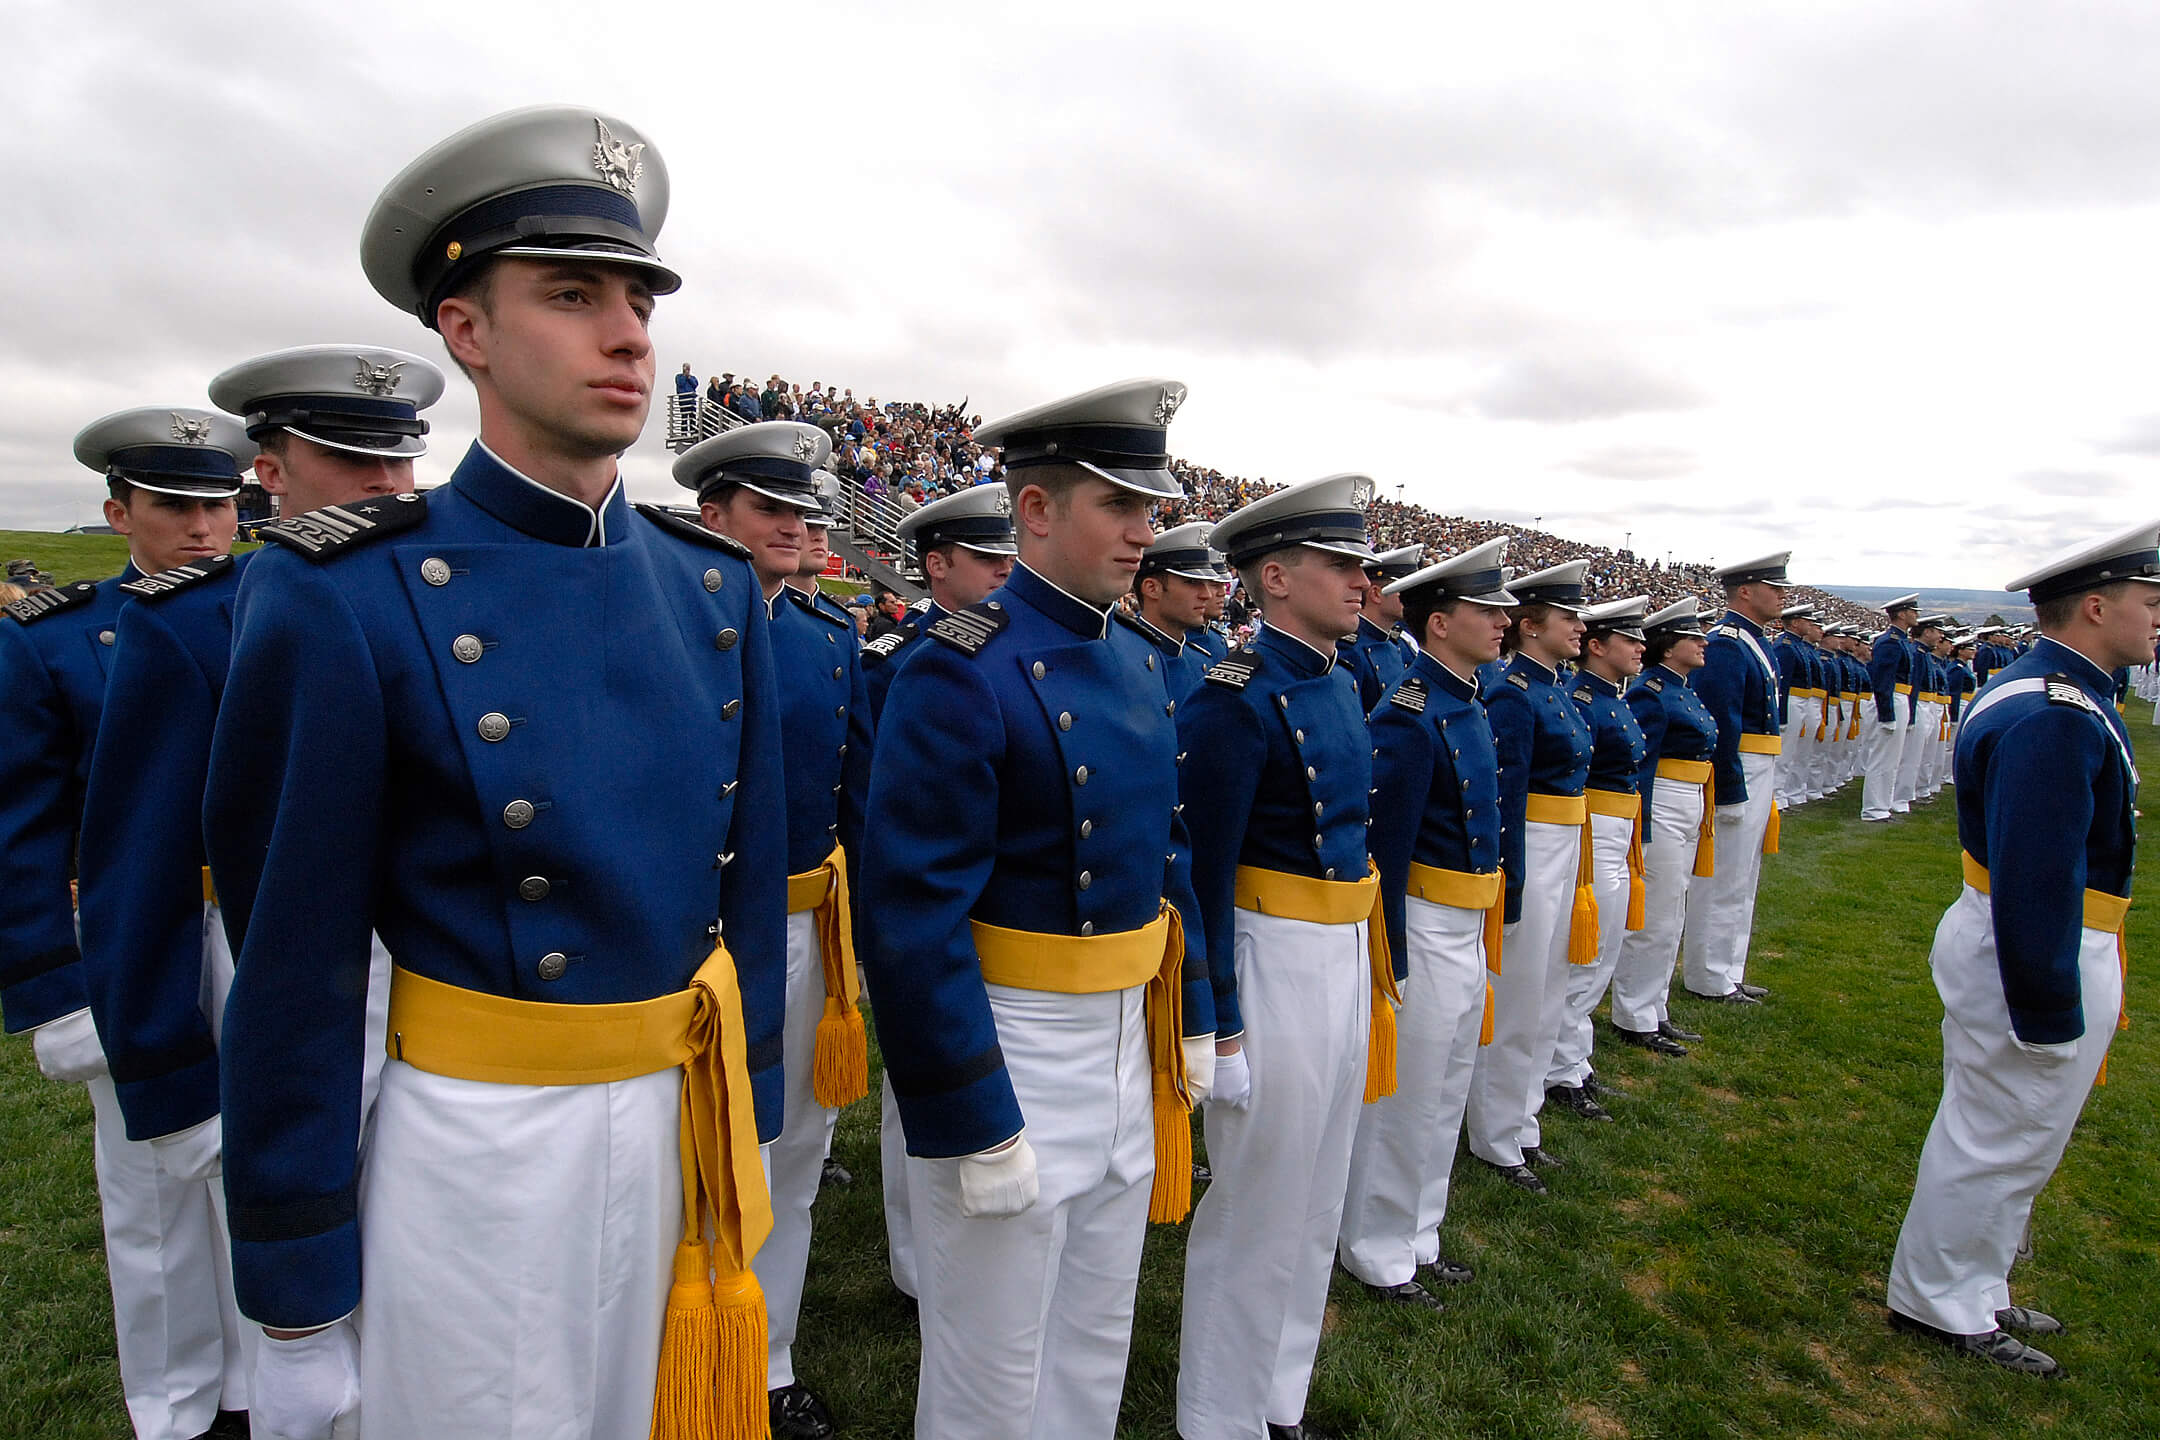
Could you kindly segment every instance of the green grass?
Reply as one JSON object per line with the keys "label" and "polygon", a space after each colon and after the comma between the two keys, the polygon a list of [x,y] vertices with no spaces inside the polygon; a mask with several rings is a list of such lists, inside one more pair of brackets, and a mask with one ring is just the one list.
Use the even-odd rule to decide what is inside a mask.
{"label": "green grass", "polygon": [[[1681,1003],[1676,1019],[1711,1036],[1687,1061],[1670,1062],[1601,1042],[1600,1074],[1622,1091],[1611,1126],[1551,1117],[1547,1138],[1570,1162],[1544,1201],[1521,1195],[1462,1162],[1445,1240],[1479,1272],[1439,1316],[1379,1307],[1338,1277],[1308,1418],[1342,1437],[1904,1437],[2032,1433],[2113,1439],[2160,1429],[2160,1221],[2150,1198],[2160,1189],[2160,1046],[2138,957],[2160,954],[2160,929],[2145,906],[2132,912],[2132,1030],[2115,1038],[2110,1085],[2095,1092],[2061,1170],[2035,1209],[2036,1254],[2012,1278],[2017,1297],[2063,1317],[2074,1330],[2049,1347],[2072,1371],[2064,1383],[2023,1381],[1888,1331],[1882,1317],[1883,1280],[1939,1085],[1939,1009],[1924,958],[1935,923],[1958,885],[1950,798],[1888,830],[1856,824],[1857,787],[1787,819],[1783,854],[1767,862],[1750,977],[1777,992],[1761,1010]],[[81,1093],[40,1082],[21,1043],[0,1046],[0,1346],[0,1435],[124,1436],[116,1387]],[[797,1372],[828,1397],[850,1436],[906,1435],[911,1422],[916,1339],[911,1312],[888,1286],[877,1187],[876,1107],[863,1103],[842,1116],[835,1152],[857,1180],[821,1196]],[[1159,1228],[1148,1238],[1122,1433],[1164,1440],[1172,1433],[1182,1229]],[[2160,768],[2160,731],[2134,722],[2142,766]]]}
{"label": "green grass", "polygon": [[127,562],[128,554],[125,538],[115,535],[75,535],[46,532],[0,530],[0,567],[10,560],[26,557],[61,584],[82,580],[99,580],[118,573]]}

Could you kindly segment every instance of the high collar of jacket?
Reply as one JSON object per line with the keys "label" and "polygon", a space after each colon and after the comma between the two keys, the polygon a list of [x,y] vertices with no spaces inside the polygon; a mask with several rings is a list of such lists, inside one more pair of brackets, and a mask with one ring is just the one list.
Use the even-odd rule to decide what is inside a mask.
{"label": "high collar of jacket", "polygon": [[1535,681],[1546,684],[1557,684],[1557,671],[1519,650],[1508,662],[1506,673],[1511,674],[1519,673]]}
{"label": "high collar of jacket", "polygon": [[1300,678],[1311,678],[1326,674],[1334,667],[1336,657],[1332,654],[1324,654],[1305,642],[1264,623],[1256,631],[1252,641],[1255,647],[1280,660]]}
{"label": "high collar of jacket", "polygon": [[1765,633],[1761,626],[1736,610],[1728,609],[1720,623],[1736,626],[1753,635],[1759,640],[1765,638]]}
{"label": "high collar of jacket", "polygon": [[1617,698],[1622,692],[1617,684],[1605,680],[1589,670],[1586,668],[1576,671],[1577,684],[1589,686],[1596,694],[1609,698]]}
{"label": "high collar of jacket", "polygon": [[476,439],[457,468],[450,483],[464,497],[501,522],[536,539],[561,546],[580,548],[620,543],[628,535],[630,511],[619,475],[598,510],[549,488],[517,471]]}
{"label": "high collar of jacket", "polygon": [[2031,653],[2043,656],[2048,669],[2067,674],[2094,695],[2113,705],[2114,677],[2080,652],[2049,637],[2042,636],[2035,644]]}
{"label": "high collar of jacket", "polygon": [[1474,674],[1467,679],[1458,675],[1442,662],[1429,653],[1421,650],[1410,664],[1411,673],[1423,679],[1430,685],[1461,699],[1468,700],[1476,698],[1479,685]]}
{"label": "high collar of jacket", "polygon": [[1087,638],[1101,638],[1106,634],[1109,621],[1108,608],[1092,605],[1058,586],[1023,564],[1015,563],[1003,588],[1019,600],[1075,634]]}

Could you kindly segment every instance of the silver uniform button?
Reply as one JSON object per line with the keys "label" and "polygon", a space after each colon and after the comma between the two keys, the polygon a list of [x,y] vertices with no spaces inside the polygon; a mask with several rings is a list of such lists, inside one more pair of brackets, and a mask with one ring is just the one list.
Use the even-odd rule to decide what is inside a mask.
{"label": "silver uniform button", "polygon": [[717,649],[723,652],[732,650],[738,641],[739,637],[738,631],[732,627],[724,629],[717,634],[714,642]]}
{"label": "silver uniform button", "polygon": [[836,666],[832,673],[835,680],[843,679],[845,674],[844,667]]}
{"label": "silver uniform button", "polygon": [[725,702],[721,708],[720,715],[723,720],[732,720],[741,708],[741,701],[738,697]]}
{"label": "silver uniform button", "polygon": [[1293,732],[1295,742],[1299,744],[1304,743],[1306,737],[1305,732],[1301,729],[1297,729]]}
{"label": "silver uniform button", "polygon": [[461,634],[453,640],[451,648],[454,658],[461,663],[468,664],[476,663],[482,657],[484,650],[483,642],[476,636],[471,634]]}
{"label": "silver uniform button", "polygon": [[567,958],[562,952],[550,952],[542,957],[536,967],[538,976],[541,980],[550,982],[560,979],[566,971],[568,962]]}
{"label": "silver uniform button", "polygon": [[1308,765],[1305,770],[1309,781],[1317,779],[1317,771],[1316,767]]}
{"label": "silver uniform button", "polygon": [[1074,778],[1076,784],[1082,786],[1087,784],[1090,772],[1087,766],[1083,764],[1075,769]]}
{"label": "silver uniform button", "polygon": [[1324,878],[1330,881],[1335,880],[1337,872],[1335,868],[1329,867],[1325,872]]}
{"label": "silver uniform button", "polygon": [[1043,679],[1047,673],[1045,665],[1042,662],[1038,661],[1033,663],[1031,669],[1031,673],[1034,678],[1038,680]]}
{"label": "silver uniform button", "polygon": [[1091,872],[1081,871],[1077,880],[1078,888],[1083,891],[1090,889],[1092,882]]}
{"label": "silver uniform button", "polygon": [[1068,711],[1059,714],[1057,723],[1061,731],[1068,731],[1072,728],[1073,720],[1072,714]]}
{"label": "silver uniform button", "polygon": [[98,639],[101,644],[107,646],[113,646],[116,641],[116,632],[108,629],[99,632]]}
{"label": "silver uniform button", "polygon": [[1145,664],[1147,669],[1151,671],[1155,669],[1155,656],[1151,653],[1145,657]]}
{"label": "silver uniform button", "polygon": [[425,583],[434,587],[446,586],[451,580],[451,570],[448,563],[438,557],[429,557],[423,560],[420,569],[421,576]]}
{"label": "silver uniform button", "polygon": [[1083,922],[1080,928],[1080,935],[1083,937],[1093,936],[1094,928],[1093,922]]}
{"label": "silver uniform button", "polygon": [[506,827],[516,830],[523,829],[531,823],[535,815],[535,808],[530,801],[519,799],[511,802],[504,807],[502,814],[503,821]]}
{"label": "silver uniform button", "polygon": [[1323,803],[1316,801],[1313,806],[1315,817],[1318,818],[1323,814]]}
{"label": "silver uniform button", "polygon": [[511,723],[508,717],[498,712],[489,712],[478,719],[476,728],[480,738],[489,743],[501,742],[510,732]]}
{"label": "silver uniform button", "polygon": [[1093,827],[1091,819],[1086,819],[1081,822],[1079,829],[1080,838],[1086,839],[1091,836]]}
{"label": "silver uniform button", "polygon": [[705,589],[709,592],[717,592],[722,588],[724,581],[723,574],[715,567],[704,572],[702,580]]}
{"label": "silver uniform button", "polygon": [[520,898],[529,902],[537,902],[547,897],[551,890],[551,883],[546,877],[536,875],[527,877],[520,882],[517,888]]}

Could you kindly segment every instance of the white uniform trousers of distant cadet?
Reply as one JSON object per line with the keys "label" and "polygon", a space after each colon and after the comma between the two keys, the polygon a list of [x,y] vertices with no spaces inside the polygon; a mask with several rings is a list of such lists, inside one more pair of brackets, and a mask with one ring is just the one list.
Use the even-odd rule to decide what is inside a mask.
{"label": "white uniform trousers of distant cadet", "polygon": [[1489,967],[1483,939],[1487,912],[1420,899],[1414,891],[1405,901],[1406,970],[1398,1016],[1398,1070],[1396,1092],[1362,1108],[1358,1118],[1337,1255],[1350,1274],[1369,1285],[1392,1287],[1413,1280],[1418,1269],[1440,1259],[1439,1234],[1485,1011]]}
{"label": "white uniform trousers of distant cadet", "polygon": [[[1544,1087],[1580,1087],[1593,1071],[1594,1028],[1591,1016],[1612,981],[1623,945],[1630,893],[1629,857],[1636,823],[1631,817],[1602,813],[1594,809],[1590,819],[1593,842],[1593,879],[1599,919],[1598,953],[1593,964],[1567,966],[1565,1006]],[[1591,803],[1614,804],[1641,797],[1590,791]]]}
{"label": "white uniform trousers of distant cadet", "polygon": [[1539,1146],[1541,1133],[1536,1116],[1557,1037],[1567,989],[1569,927],[1583,832],[1580,825],[1527,821],[1525,827],[1525,870],[1518,921],[1503,932],[1501,972],[1493,978],[1494,1020],[1492,1041],[1478,1049],[1466,1117],[1469,1148],[1476,1157],[1506,1168],[1523,1164],[1523,1150]]}
{"label": "white uniform trousers of distant cadet", "polygon": [[2115,934],[2091,928],[2081,931],[2079,970],[2085,1030],[2070,1058],[2033,1055],[2014,1042],[1998,964],[1989,898],[1968,885],[1938,925],[1929,960],[1944,1007],[1944,1092],[1920,1156],[1914,1194],[1896,1248],[1886,1296],[1891,1309],[1954,1334],[1975,1335],[1996,1330],[1995,1312],[2011,1304],[2007,1278],[2036,1196],[2058,1164],[2114,1035],[2122,999],[2122,972]]}
{"label": "white uniform trousers of distant cadet", "polygon": [[1683,982],[1690,992],[1713,998],[1728,994],[1744,981],[1765,835],[1774,808],[1773,791],[1777,755],[1743,752],[1740,756],[1747,800],[1727,805],[1720,796],[1715,821],[1715,875],[1691,883],[1687,893],[1683,948],[1685,966]]}
{"label": "white uniform trousers of distant cadet", "polygon": [[[1907,721],[1901,733],[1895,792],[1895,813],[1908,813],[1912,804],[1919,794],[1920,775],[1924,750],[1932,740],[1934,732],[1930,714],[1933,707],[1930,702],[1915,699],[1911,720]],[[1900,696],[1899,705],[1904,706],[1904,699]]]}
{"label": "white uniform trousers of distant cadet", "polygon": [[1886,820],[1893,814],[1909,812],[1910,796],[1901,802],[1898,797],[1898,779],[1910,724],[1907,716],[1908,688],[1903,686],[1893,696],[1892,719],[1881,720],[1872,694],[1863,696],[1866,764],[1862,803],[1862,820]]}
{"label": "white uniform trousers of distant cadet", "polygon": [[1805,803],[1810,798],[1809,777],[1816,748],[1814,737],[1820,714],[1820,703],[1811,692],[1795,687],[1787,696],[1786,717],[1781,732],[1781,748],[1776,767],[1776,805],[1781,810]]}
{"label": "white uniform trousers of distant cadet", "polygon": [[1038,1168],[1038,1200],[1010,1218],[962,1216],[959,1167],[951,1160],[910,1160],[922,1349],[915,1434],[940,1440],[1100,1440],[1115,1433],[1154,1169],[1152,1081],[1144,1016],[1145,987],[1071,994],[986,985],[996,1031]]}
{"label": "white uniform trousers of distant cadet", "polygon": [[1644,854],[1645,908],[1643,929],[1625,934],[1611,984],[1611,1018],[1615,1027],[1640,1034],[1655,1031],[1668,1017],[1669,989],[1680,949],[1687,899],[1692,884],[1706,883],[1694,877],[1705,790],[1704,783],[1660,775],[1654,783]]}
{"label": "white uniform trousers of distant cadet", "polygon": [[1244,1107],[1208,1104],[1204,1126],[1212,1180],[1193,1214],[1186,1252],[1176,1428],[1183,1440],[1248,1440],[1265,1434],[1265,1422],[1289,1426],[1301,1421],[1320,1335],[1366,1080],[1372,981],[1365,921],[1325,924],[1235,909],[1234,957],[1251,1091]]}
{"label": "white uniform trousers of distant cadet", "polygon": [[812,1230],[811,1214],[837,1114],[818,1105],[814,1089],[816,1031],[827,998],[816,910],[800,910],[786,917],[786,1007],[783,1025],[784,1117],[782,1133],[764,1150],[773,1217],[772,1230],[751,1264],[764,1293],[768,1317],[768,1390],[793,1384],[792,1347],[797,1331]]}

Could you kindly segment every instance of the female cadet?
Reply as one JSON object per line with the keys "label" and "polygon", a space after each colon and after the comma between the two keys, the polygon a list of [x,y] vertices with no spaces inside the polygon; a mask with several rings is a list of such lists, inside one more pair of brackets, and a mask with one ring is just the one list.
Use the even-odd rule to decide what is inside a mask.
{"label": "female cadet", "polygon": [[1559,1027],[1578,889],[1587,884],[1587,806],[1583,797],[1591,756],[1590,730],[1557,682],[1558,668],[1580,654],[1585,563],[1577,560],[1514,580],[1507,587],[1522,603],[1509,634],[1513,656],[1486,703],[1498,759],[1506,893],[1502,967],[1494,979],[1494,1038],[1478,1052],[1467,1115],[1471,1152],[1521,1189],[1544,1194],[1545,1185],[1529,1166],[1555,1163],[1542,1151],[1536,1115]]}
{"label": "female cadet", "polygon": [[1641,928],[1641,906],[1637,898],[1642,860],[1642,803],[1638,781],[1647,746],[1623,696],[1643,665],[1646,595],[1603,604],[1584,613],[1583,657],[1570,696],[1592,733],[1592,761],[1585,796],[1590,813],[1595,894],[1599,924],[1594,962],[1570,968],[1566,983],[1566,1004],[1545,1085],[1546,1100],[1587,1120],[1611,1119],[1599,1102],[1591,1058],[1593,1044],[1592,1013],[1609,984],[1627,929]]}

